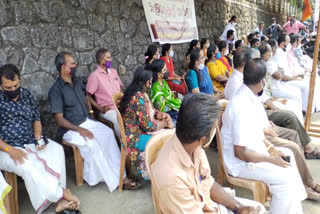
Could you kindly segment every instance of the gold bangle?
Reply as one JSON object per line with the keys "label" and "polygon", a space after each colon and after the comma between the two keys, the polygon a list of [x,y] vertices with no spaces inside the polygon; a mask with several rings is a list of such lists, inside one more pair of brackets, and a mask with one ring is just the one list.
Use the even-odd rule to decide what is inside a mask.
{"label": "gold bangle", "polygon": [[5,150],[8,154],[9,151],[9,146],[5,148]]}
{"label": "gold bangle", "polygon": [[94,112],[95,111],[91,110],[90,109],[89,114],[93,114]]}
{"label": "gold bangle", "polygon": [[272,147],[274,147],[271,143],[267,148],[268,153],[269,151]]}

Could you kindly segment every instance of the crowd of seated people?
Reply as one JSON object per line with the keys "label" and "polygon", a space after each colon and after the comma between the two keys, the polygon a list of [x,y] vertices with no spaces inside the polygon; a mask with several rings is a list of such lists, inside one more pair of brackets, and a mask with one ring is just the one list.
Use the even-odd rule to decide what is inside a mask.
{"label": "crowd of seated people", "polygon": [[[112,53],[104,47],[96,51],[97,69],[90,74],[86,86],[77,75],[77,65],[71,53],[61,52],[55,58],[55,65],[59,76],[49,91],[48,97],[52,114],[59,128],[59,134],[62,139],[78,148],[84,161],[83,168],[83,178],[90,187],[104,181],[109,191],[113,192],[119,185],[120,175],[120,149],[116,139],[121,138],[117,115],[117,108],[122,116],[127,146],[126,172],[123,178],[124,189],[133,190],[139,188],[152,177],[162,213],[227,213],[229,209],[235,213],[247,214],[266,213],[264,206],[258,202],[230,196],[225,190],[214,181],[208,160],[202,146],[212,141],[216,129],[221,125],[221,134],[226,168],[229,174],[236,177],[262,181],[268,185],[271,195],[270,214],[302,213],[301,201],[307,198],[313,200],[320,201],[320,185],[314,180],[305,159],[320,159],[320,152],[313,146],[311,140],[303,126],[304,121],[303,114],[307,109],[310,77],[310,58],[304,55],[300,47],[301,37],[296,33],[287,34],[282,32],[288,25],[281,28],[273,17],[271,26],[267,30],[267,34],[263,35],[264,23],[260,23],[258,28],[248,35],[246,39],[237,40],[236,26],[238,18],[233,16],[225,28],[223,34],[212,42],[207,38],[191,41],[184,57],[185,71],[176,70],[174,64],[174,44],[149,44],[145,53],[145,64],[138,67],[134,73],[133,80],[125,89],[118,73],[112,66]],[[19,69],[14,65],[8,64],[0,67],[0,158],[2,162],[0,169],[15,173],[23,178],[33,206],[39,214],[53,203],[56,203],[56,213],[77,213],[80,208],[80,201],[66,186],[65,158],[62,146],[43,135],[39,112],[31,93],[21,85]],[[152,166],[150,176],[145,165],[145,150],[149,140],[164,129],[175,129],[175,133],[164,145]],[[320,109],[320,88],[317,76],[314,106],[315,111]],[[123,91],[122,101],[115,106],[113,102],[113,95]],[[101,122],[101,118],[110,121],[113,125],[114,130]],[[223,116],[219,118],[222,102],[227,103]]]}

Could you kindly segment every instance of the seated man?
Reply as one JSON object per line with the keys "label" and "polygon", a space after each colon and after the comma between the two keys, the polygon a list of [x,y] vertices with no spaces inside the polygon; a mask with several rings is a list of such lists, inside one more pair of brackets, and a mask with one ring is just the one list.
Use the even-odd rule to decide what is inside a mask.
{"label": "seated man", "polygon": [[153,182],[154,192],[158,201],[160,209],[162,213],[188,214],[201,213],[209,213],[226,214],[228,208],[236,213],[265,213],[265,208],[257,202],[233,197],[226,192],[221,186],[214,181],[205,152],[202,148],[203,145],[211,141],[214,136],[215,125],[219,114],[219,109],[215,97],[201,93],[185,96],[180,109],[176,128],[176,132],[161,148],[155,161],[151,167],[151,175]]}
{"label": "seated man", "polygon": [[[115,190],[119,184],[120,162],[120,151],[116,141],[112,130],[108,127],[101,123],[88,118],[88,108],[86,104],[86,93],[85,88],[80,79],[75,76],[76,72],[76,65],[73,57],[69,53],[61,52],[56,56],[55,61],[56,67],[60,75],[52,87],[49,92],[49,98],[51,106],[51,112],[54,114],[56,121],[60,128],[60,132],[66,142],[76,145],[79,149],[84,160],[83,179],[91,186],[98,184],[100,182],[105,181],[108,187],[111,192]],[[130,188],[136,184],[125,178],[124,187]]]}
{"label": "seated man", "polygon": [[[269,122],[262,104],[257,95],[262,91],[264,86],[262,82],[266,74],[266,64],[260,59],[253,59],[246,63],[244,71],[244,83],[231,99],[222,117],[222,121],[223,125],[221,130],[223,147],[223,151],[225,159],[225,163],[228,173],[235,177],[262,181],[267,184],[272,196],[270,207],[270,213],[275,214],[291,214],[302,213],[301,201],[305,199],[307,195],[303,184],[296,166],[295,159],[291,151],[285,148],[275,148],[269,141],[265,139],[265,128],[269,126]],[[283,158],[286,158],[286,162]]]}
{"label": "seated man", "polygon": [[66,187],[66,177],[64,152],[62,146],[53,141],[48,140],[48,144],[39,144],[43,141],[42,132],[42,128],[40,120],[40,115],[34,100],[31,94],[28,90],[21,88],[19,71],[17,67],[11,64],[7,64],[0,68],[0,145],[0,169],[10,172],[22,177],[29,195],[32,204],[37,213],[42,213],[52,203],[57,203],[56,212],[62,212],[65,210],[79,210],[80,202]]}
{"label": "seated man", "polygon": [[118,92],[120,92],[122,87],[122,83],[120,77],[115,69],[111,68],[112,60],[110,52],[104,48],[100,48],[96,54],[96,58],[98,65],[97,69],[89,75],[88,82],[86,88],[90,101],[94,108],[99,111],[99,116],[110,121],[114,124],[114,128],[117,135],[120,139],[120,133],[118,124],[116,111],[112,100],[112,96]]}

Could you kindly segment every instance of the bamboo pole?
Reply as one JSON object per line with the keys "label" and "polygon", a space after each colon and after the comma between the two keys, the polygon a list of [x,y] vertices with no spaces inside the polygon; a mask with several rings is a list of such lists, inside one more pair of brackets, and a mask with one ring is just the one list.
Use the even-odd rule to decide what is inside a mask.
{"label": "bamboo pole", "polygon": [[[319,45],[320,33],[320,29],[319,22],[318,23],[318,27],[317,32],[315,45],[314,49],[313,62],[312,71],[310,79],[309,90],[308,103],[306,116],[305,123],[305,128],[308,132],[310,128],[311,119],[311,115],[313,110],[313,101],[314,95],[315,79],[317,74],[316,70],[318,61]],[[320,22],[320,12],[319,14],[319,20]],[[319,97],[316,98],[319,99]],[[320,134],[320,131],[319,132]]]}

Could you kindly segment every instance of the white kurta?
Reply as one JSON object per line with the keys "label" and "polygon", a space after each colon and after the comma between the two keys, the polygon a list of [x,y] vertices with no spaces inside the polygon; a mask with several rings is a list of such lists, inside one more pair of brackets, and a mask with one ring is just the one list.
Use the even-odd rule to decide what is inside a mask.
{"label": "white kurta", "polygon": [[234,150],[234,145],[242,146],[261,154],[270,156],[264,143],[264,128],[269,126],[267,115],[260,100],[246,85],[242,85],[229,102],[227,108],[222,117],[223,125],[221,130],[223,147],[223,151],[225,159],[225,163],[228,173],[234,176],[263,181],[269,187],[272,197],[270,210],[271,214],[285,214],[302,213],[301,201],[307,197],[306,192],[295,163],[294,157],[291,151],[284,149],[284,153],[291,156],[291,165],[287,168],[283,168],[267,162],[256,163],[246,162],[235,157]]}
{"label": "white kurta", "polygon": [[[302,98],[302,108],[305,112],[307,110],[308,102],[309,90],[309,86],[310,78],[307,76],[305,76],[304,79],[300,80],[286,81],[287,82],[281,81],[282,85],[286,86],[288,85],[297,87],[301,90]],[[295,72],[291,70],[290,66],[289,65],[287,54],[280,48],[278,48],[276,52],[275,59],[275,61],[279,67],[283,69],[285,74],[291,77],[292,77]],[[316,109],[320,109],[320,98],[319,100],[320,94],[320,87],[318,77],[317,75],[316,80],[313,105],[313,111]],[[297,68],[297,69],[301,70],[301,67]]]}
{"label": "white kurta", "polygon": [[0,151],[0,169],[5,171],[12,172],[23,178],[24,182],[32,204],[37,213],[42,213],[50,204],[58,201],[63,198],[63,191],[66,187],[66,182],[65,159],[63,147],[50,139],[45,149],[38,151],[34,144],[25,145],[25,149],[19,148],[25,151],[28,155],[28,159],[23,161],[25,163],[15,165],[14,161],[11,158],[8,153]]}
{"label": "white kurta", "polygon": [[298,103],[301,107],[302,109],[302,95],[301,90],[297,87],[286,84],[285,84],[279,80],[274,79],[272,76],[275,72],[279,71],[279,67],[277,63],[277,59],[274,56],[270,58],[266,64],[267,64],[267,71],[270,77],[271,89],[273,96],[277,97],[278,98],[282,98],[292,100]]}
{"label": "white kurta", "polygon": [[227,33],[229,30],[233,30],[234,32],[234,38],[233,42],[234,44],[237,40],[237,36],[235,27],[230,21],[225,27],[225,28],[220,38],[222,40],[226,41],[227,39]]}
{"label": "white kurta", "polygon": [[226,85],[224,92],[225,96],[228,100],[232,98],[232,97],[241,86],[243,83],[243,73],[242,73],[236,69],[235,68],[231,76]]}
{"label": "white kurta", "polygon": [[94,139],[85,139],[77,132],[71,130],[64,134],[63,139],[71,144],[77,145],[84,160],[84,164],[83,177],[86,182],[91,186],[92,186],[104,181],[107,185],[111,193],[119,186],[120,166],[120,151],[114,136],[113,132],[110,128],[99,122],[88,119],[79,126],[86,129],[87,129],[94,135]]}

